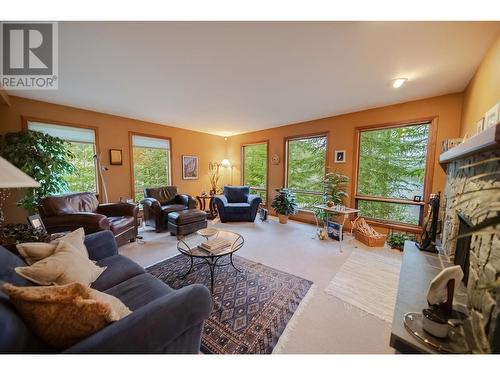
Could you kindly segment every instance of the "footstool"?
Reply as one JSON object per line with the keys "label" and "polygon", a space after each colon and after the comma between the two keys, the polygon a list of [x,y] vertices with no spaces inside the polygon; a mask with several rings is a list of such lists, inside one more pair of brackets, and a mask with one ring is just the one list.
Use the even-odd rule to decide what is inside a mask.
{"label": "footstool", "polygon": [[178,239],[179,238],[184,235],[186,235],[207,227],[207,216],[206,212],[196,209],[189,209],[181,211],[168,213],[168,229],[172,235],[176,235]]}

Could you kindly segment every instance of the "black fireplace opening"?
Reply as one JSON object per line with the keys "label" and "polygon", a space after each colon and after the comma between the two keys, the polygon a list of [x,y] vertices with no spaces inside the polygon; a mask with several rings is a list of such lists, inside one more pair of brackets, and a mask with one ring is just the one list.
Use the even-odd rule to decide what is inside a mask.
{"label": "black fireplace opening", "polygon": [[[459,237],[457,240],[455,253],[454,260],[454,265],[460,265],[463,271],[464,275],[463,281],[467,286],[469,271],[469,257],[471,241],[471,235],[463,237]],[[471,221],[469,220],[467,216],[460,212],[458,212],[459,226],[458,236],[468,232],[472,225]]]}

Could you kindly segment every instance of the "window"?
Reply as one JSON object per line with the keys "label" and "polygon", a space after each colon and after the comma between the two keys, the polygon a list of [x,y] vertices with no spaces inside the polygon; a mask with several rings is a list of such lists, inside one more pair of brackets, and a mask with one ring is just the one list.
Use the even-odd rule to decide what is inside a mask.
{"label": "window", "polygon": [[170,142],[168,139],[136,135],[132,135],[131,140],[132,145],[133,167],[133,195],[136,202],[140,202],[144,197],[144,188],[163,186],[170,185],[171,178],[170,149]]}
{"label": "window", "polygon": [[251,189],[251,194],[255,194],[260,196],[265,205],[267,198],[267,142],[265,143],[251,144],[242,146],[243,174],[243,185],[248,185]]}
{"label": "window", "polygon": [[70,161],[75,167],[75,173],[64,177],[64,179],[68,184],[69,192],[98,192],[97,183],[96,163],[93,156],[96,154],[95,131],[92,129],[38,122],[32,121],[28,121],[27,126],[29,130],[42,132],[52,136],[60,138],[68,142],[68,147],[74,156]]}
{"label": "window", "polygon": [[430,122],[393,127],[365,130],[359,131],[359,148],[356,195],[356,205],[360,210],[362,216],[383,221],[417,225],[422,224],[424,203],[415,201],[419,197],[424,198],[427,155],[430,127]]}
{"label": "window", "polygon": [[322,203],[324,191],[323,184],[327,155],[327,136],[325,135],[307,137],[290,139],[286,140],[286,186],[296,193],[297,201],[299,207],[306,207],[312,204]]}

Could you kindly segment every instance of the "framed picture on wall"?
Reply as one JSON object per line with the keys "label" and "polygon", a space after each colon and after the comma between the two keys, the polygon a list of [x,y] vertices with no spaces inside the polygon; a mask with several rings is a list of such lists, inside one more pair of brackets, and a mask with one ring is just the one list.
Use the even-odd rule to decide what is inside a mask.
{"label": "framed picture on wall", "polygon": [[109,150],[110,156],[110,165],[122,165],[123,161],[122,160],[122,150],[120,149],[111,149]]}
{"label": "framed picture on wall", "polygon": [[30,226],[35,230],[41,231],[42,232],[46,232],[46,229],[41,218],[38,214],[34,214],[34,215],[27,216],[27,219]]}
{"label": "framed picture on wall", "polygon": [[335,150],[335,157],[334,162],[337,163],[344,163],[347,161],[345,160],[346,154],[345,156],[346,151],[344,150]]}
{"label": "framed picture on wall", "polygon": [[500,102],[496,104],[486,112],[485,116],[485,120],[484,129],[486,129],[494,126],[499,122],[500,118]]}
{"label": "framed picture on wall", "polygon": [[198,156],[184,155],[182,157],[182,178],[187,180],[194,179],[198,179]]}

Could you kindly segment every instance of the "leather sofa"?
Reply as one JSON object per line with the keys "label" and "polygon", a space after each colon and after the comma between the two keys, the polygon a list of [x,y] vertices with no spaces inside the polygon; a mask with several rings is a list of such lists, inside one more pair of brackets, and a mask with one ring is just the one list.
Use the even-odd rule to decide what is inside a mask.
{"label": "leather sofa", "polygon": [[115,237],[119,247],[136,239],[138,230],[138,220],[137,222],[138,209],[137,205],[126,203],[119,203],[99,204],[99,203],[94,193],[86,192],[84,193],[75,193],[45,197],[40,203],[38,210],[44,224],[49,233],[54,233],[75,230],[83,226],[86,234],[90,234],[96,232],[106,230],[111,230]]}
{"label": "leather sofa", "polygon": [[214,202],[217,208],[221,222],[236,221],[247,221],[252,222],[254,221],[260,204],[262,200],[259,196],[250,194],[250,190],[249,186],[224,186],[223,195],[218,195],[214,197]]}
{"label": "leather sofa", "polygon": [[176,186],[165,186],[167,187],[147,188],[144,191],[145,198],[140,202],[143,206],[143,215],[145,224],[156,229],[156,232],[160,232],[163,230],[168,228],[168,213],[175,212],[196,208],[196,202],[190,195],[178,194]]}
{"label": "leather sofa", "polygon": [[[86,236],[85,243],[88,250],[90,259],[96,261],[99,266],[107,268],[90,287],[119,298],[132,311],[130,315],[109,325],[65,350],[64,353],[182,353],[199,354],[203,324],[212,311],[212,298],[209,291],[205,286],[196,284],[175,290],[157,278],[145,272],[143,268],[131,260],[119,254],[113,234],[109,231],[103,231]],[[5,293],[0,290],[0,353],[56,353],[57,350],[47,345],[26,325]],[[17,266],[27,266],[22,259],[0,246],[0,285],[6,282],[19,286],[34,286],[31,282],[21,277],[13,270]]]}

